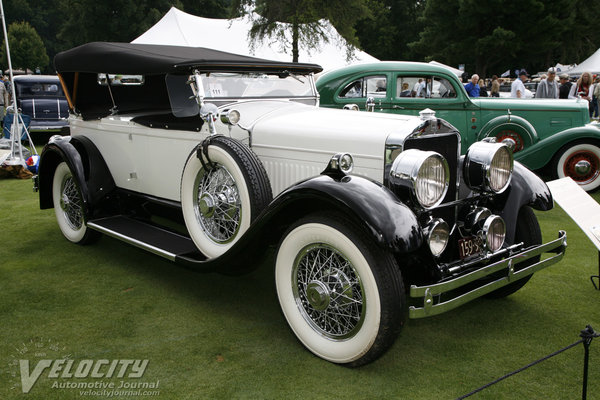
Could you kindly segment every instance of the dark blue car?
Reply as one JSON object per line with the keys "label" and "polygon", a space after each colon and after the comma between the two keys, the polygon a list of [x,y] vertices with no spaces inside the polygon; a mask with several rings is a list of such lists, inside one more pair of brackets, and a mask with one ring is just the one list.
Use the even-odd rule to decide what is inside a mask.
{"label": "dark blue car", "polygon": [[18,106],[22,111],[22,113],[31,117],[30,131],[60,131],[68,126],[68,120],[69,114],[67,101],[58,77],[51,75],[21,75],[14,77]]}

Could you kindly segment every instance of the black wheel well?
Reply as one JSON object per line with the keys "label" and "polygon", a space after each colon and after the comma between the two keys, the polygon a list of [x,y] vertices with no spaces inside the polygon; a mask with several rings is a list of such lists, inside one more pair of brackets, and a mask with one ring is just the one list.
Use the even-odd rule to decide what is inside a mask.
{"label": "black wheel well", "polygon": [[308,199],[304,198],[300,198],[287,202],[285,205],[268,224],[263,231],[264,237],[269,245],[277,245],[289,227],[300,219],[310,214],[317,213],[342,214],[352,221],[364,231],[368,234],[368,230],[364,223],[352,209],[330,199],[318,197]]}

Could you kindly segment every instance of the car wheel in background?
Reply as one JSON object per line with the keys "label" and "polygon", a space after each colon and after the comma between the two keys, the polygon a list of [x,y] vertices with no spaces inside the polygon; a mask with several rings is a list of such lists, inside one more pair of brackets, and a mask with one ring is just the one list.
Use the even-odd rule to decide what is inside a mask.
{"label": "car wheel in background", "polygon": [[218,257],[229,249],[249,227],[251,223],[269,203],[273,199],[268,177],[259,159],[248,147],[233,139],[218,136],[211,139],[206,150],[210,162],[202,163],[195,152],[187,159],[181,183],[181,205],[187,229],[194,243],[203,254],[210,258]]}
{"label": "car wheel in background", "polygon": [[514,154],[524,149],[524,141],[522,137],[519,133],[512,129],[504,129],[496,134],[496,138],[497,142],[501,143],[505,143],[511,149]]}
{"label": "car wheel in background", "polygon": [[575,142],[563,147],[556,155],[553,160],[554,177],[558,179],[566,177],[570,177],[586,191],[590,192],[596,189],[600,186],[600,148],[595,144],[580,141]]}
{"label": "car wheel in background", "polygon": [[377,247],[372,239],[360,229],[337,215],[317,215],[305,217],[289,228],[279,245],[275,269],[277,293],[283,313],[290,327],[304,346],[316,355],[331,362],[354,366],[363,365],[376,359],[391,346],[404,322],[406,302],[400,270],[392,254]]}

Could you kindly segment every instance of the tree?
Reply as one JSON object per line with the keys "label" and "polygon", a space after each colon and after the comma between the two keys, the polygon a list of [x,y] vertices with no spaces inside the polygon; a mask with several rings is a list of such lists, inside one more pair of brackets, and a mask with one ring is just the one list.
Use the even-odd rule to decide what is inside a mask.
{"label": "tree", "polygon": [[107,0],[103,1],[91,0],[62,0],[60,4],[64,17],[58,36],[64,49],[94,41],[113,41],[130,42],[148,29],[155,23],[173,6],[183,8],[180,0]]}
{"label": "tree", "polygon": [[537,0],[522,0],[517,2],[498,0],[427,0],[421,19],[424,27],[418,40],[409,45],[418,55],[428,60],[432,59],[452,65],[467,64],[467,70],[486,76],[490,71],[501,72],[510,69],[525,67],[533,71],[547,68],[555,62],[555,49],[560,47],[565,30],[574,28],[560,14],[572,8],[570,0],[541,1]]}
{"label": "tree", "polygon": [[[233,0],[232,5],[235,15],[246,15],[253,18],[253,25],[249,33],[249,38],[253,44],[260,43],[264,40],[270,38],[277,40],[285,50],[291,47],[293,62],[299,62],[299,51],[300,45],[309,50],[318,48],[319,43],[329,41],[327,27],[322,20],[328,20],[348,43],[348,51],[351,45],[358,45],[354,24],[358,19],[371,14],[363,0],[333,0],[325,2],[318,0]],[[286,32],[291,31],[291,40],[287,40]],[[351,51],[347,56],[351,57]]]}
{"label": "tree", "polygon": [[217,18],[224,19],[229,17],[231,0],[180,0],[183,5],[183,11],[195,15],[210,18]]}
{"label": "tree", "polygon": [[381,60],[415,60],[416,57],[412,49],[408,47],[408,43],[418,40],[422,25],[419,19],[423,11],[424,2],[419,0],[367,0],[367,4],[373,15],[369,18],[364,18],[358,21],[356,26],[357,34],[363,50]]}
{"label": "tree", "polygon": [[[14,69],[27,69],[34,70],[39,67],[45,67],[49,61],[44,44],[35,29],[28,22],[14,22],[8,26],[8,36],[10,48],[12,65]],[[8,66],[8,59],[6,55],[6,44],[4,39],[0,54],[3,66]]]}

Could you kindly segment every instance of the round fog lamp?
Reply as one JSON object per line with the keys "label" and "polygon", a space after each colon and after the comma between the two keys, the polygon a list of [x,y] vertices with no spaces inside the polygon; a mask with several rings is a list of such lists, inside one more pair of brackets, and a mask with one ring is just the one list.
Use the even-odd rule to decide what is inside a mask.
{"label": "round fog lamp", "polygon": [[443,253],[448,243],[449,239],[449,235],[450,231],[449,226],[446,222],[441,219],[434,219],[429,225],[427,231],[427,239],[430,250],[434,257],[439,257]]}
{"label": "round fog lamp", "polygon": [[494,252],[498,251],[504,243],[506,230],[505,223],[501,217],[493,215],[486,219],[483,228],[483,232],[485,237],[486,245],[489,251]]}

